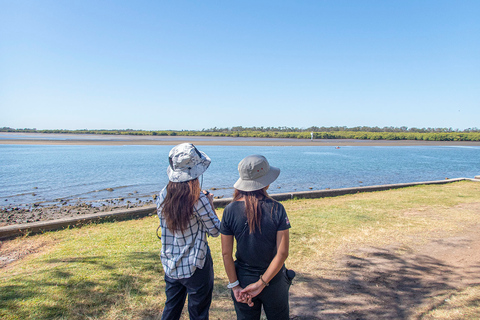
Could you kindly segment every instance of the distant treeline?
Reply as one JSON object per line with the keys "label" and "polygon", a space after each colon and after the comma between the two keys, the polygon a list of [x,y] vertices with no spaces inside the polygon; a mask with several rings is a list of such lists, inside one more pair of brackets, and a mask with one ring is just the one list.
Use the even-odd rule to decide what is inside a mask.
{"label": "distant treeline", "polygon": [[385,127],[381,128],[377,127],[312,127],[304,129],[288,127],[251,127],[247,128],[239,126],[230,128],[218,128],[204,129],[200,131],[186,130],[179,131],[173,130],[158,130],[152,131],[127,129],[121,130],[66,130],[62,129],[48,130],[39,130],[27,128],[21,129],[15,129],[6,127],[0,128],[0,132],[56,133],[81,134],[131,135],[176,136],[206,136],[229,137],[248,137],[309,139],[313,136],[314,139],[351,139],[374,140],[413,140],[436,141],[480,141],[480,129],[476,128],[470,128],[462,131],[449,128],[429,128]]}

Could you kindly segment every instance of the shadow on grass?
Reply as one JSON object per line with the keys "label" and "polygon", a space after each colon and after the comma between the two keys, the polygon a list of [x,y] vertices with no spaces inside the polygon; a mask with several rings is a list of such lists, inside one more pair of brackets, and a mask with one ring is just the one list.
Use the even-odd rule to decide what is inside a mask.
{"label": "shadow on grass", "polygon": [[[131,252],[115,258],[119,265],[111,262],[108,256],[94,256],[47,260],[45,269],[34,273],[29,276],[24,275],[13,280],[7,285],[1,285],[0,302],[0,318],[15,319],[75,319],[100,318],[113,308],[118,308],[119,318],[129,318],[128,314],[135,305],[132,300],[140,301],[144,297],[159,293],[164,288],[160,288],[163,272],[158,254],[149,252]],[[147,319],[159,310],[134,310],[136,314],[144,312]],[[152,281],[157,281],[158,285],[152,285]],[[125,317],[121,316],[121,312],[125,312]]]}
{"label": "shadow on grass", "polygon": [[[428,256],[421,255],[397,254],[391,250],[379,248],[371,248],[345,257],[343,263],[343,272],[337,277],[331,279],[314,277],[304,274],[298,274],[295,284],[291,289],[290,303],[292,319],[405,319],[417,319],[436,306],[435,301],[444,301],[445,297],[463,283],[468,278],[478,282],[478,275],[480,271],[480,266],[473,266],[461,274],[457,273],[456,269]],[[425,311],[420,314],[417,313],[421,305]],[[471,300],[472,305],[478,304],[478,300]]]}
{"label": "shadow on grass", "polygon": [[[70,257],[59,259],[50,259],[45,261],[46,268],[34,272],[29,276],[22,275],[10,281],[8,285],[0,285],[0,319],[70,319],[74,320],[85,319],[126,319],[159,320],[165,297],[164,290],[164,274],[158,252],[127,252],[112,258],[106,255],[79,257]],[[230,319],[234,316],[233,305],[230,298],[230,291],[225,288],[224,284],[225,280],[216,277],[211,314],[217,315],[216,319]],[[188,319],[188,311],[185,305],[182,319]]]}

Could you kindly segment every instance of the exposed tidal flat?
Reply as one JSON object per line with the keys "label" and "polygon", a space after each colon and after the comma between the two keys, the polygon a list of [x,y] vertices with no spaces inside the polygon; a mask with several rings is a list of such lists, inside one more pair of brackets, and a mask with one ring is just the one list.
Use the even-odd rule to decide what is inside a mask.
{"label": "exposed tidal flat", "polygon": [[208,189],[218,197],[231,197],[233,190],[232,186],[237,178],[237,164],[245,156],[256,153],[265,155],[273,165],[281,168],[282,172],[279,178],[270,188],[270,194],[278,193],[437,180],[462,177],[471,178],[480,174],[480,143],[467,142],[393,141],[315,141],[294,139],[198,137],[150,137],[82,135],[22,134],[2,134],[0,136],[0,224],[5,225],[39,221],[152,204],[154,195],[158,193],[168,181],[166,175],[168,153],[173,145],[187,141],[196,144],[212,158],[212,164],[203,177],[202,188]]}

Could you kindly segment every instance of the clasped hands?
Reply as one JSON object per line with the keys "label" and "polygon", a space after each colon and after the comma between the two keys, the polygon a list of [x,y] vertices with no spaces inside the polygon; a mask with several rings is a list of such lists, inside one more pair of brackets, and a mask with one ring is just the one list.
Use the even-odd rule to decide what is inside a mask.
{"label": "clasped hands", "polygon": [[252,299],[256,296],[261,293],[265,286],[262,282],[258,281],[254,283],[253,283],[242,289],[239,285],[233,288],[232,288],[234,295],[235,298],[237,302],[244,303],[248,304],[248,306],[253,307],[254,303],[253,304]]}

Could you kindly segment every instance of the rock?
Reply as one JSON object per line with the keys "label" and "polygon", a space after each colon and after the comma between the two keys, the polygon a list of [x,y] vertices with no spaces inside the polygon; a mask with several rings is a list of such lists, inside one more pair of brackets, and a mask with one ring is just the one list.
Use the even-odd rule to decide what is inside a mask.
{"label": "rock", "polygon": [[106,190],[111,192],[115,190],[112,188],[107,188]]}

